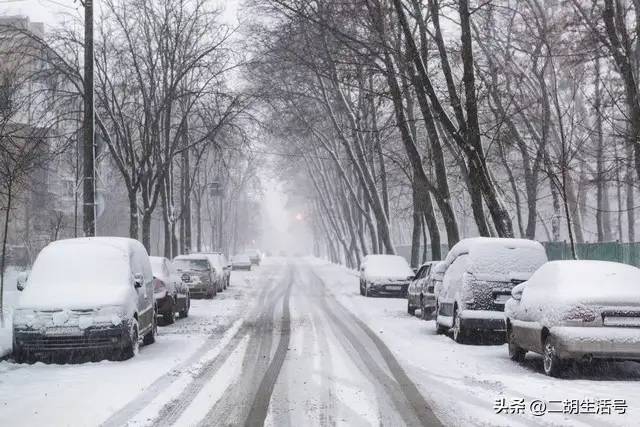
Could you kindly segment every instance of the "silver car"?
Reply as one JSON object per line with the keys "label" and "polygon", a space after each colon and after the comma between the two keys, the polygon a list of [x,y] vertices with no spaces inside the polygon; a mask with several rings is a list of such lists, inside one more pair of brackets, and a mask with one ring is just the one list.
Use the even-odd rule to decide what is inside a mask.
{"label": "silver car", "polygon": [[529,280],[512,289],[512,297],[506,305],[508,347],[510,358],[515,361],[523,361],[527,351],[543,354],[543,371],[550,376],[557,376],[562,373],[567,361],[576,360],[588,362],[594,359],[623,360],[640,360],[640,269],[624,264],[600,261],[554,261],[546,264],[536,271]]}

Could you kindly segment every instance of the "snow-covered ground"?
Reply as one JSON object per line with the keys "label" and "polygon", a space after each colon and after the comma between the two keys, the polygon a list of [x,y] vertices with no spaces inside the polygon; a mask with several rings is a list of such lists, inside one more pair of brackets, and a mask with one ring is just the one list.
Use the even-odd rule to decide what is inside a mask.
{"label": "snow-covered ground", "polygon": [[[100,361],[102,362],[62,365],[38,363],[33,365],[15,364],[10,361],[0,362],[0,426],[20,425],[25,426],[88,426],[101,424],[111,415],[124,408],[144,390],[155,389],[159,398],[169,398],[181,382],[191,380],[198,375],[198,366],[218,351],[217,346],[233,333],[234,324],[244,311],[256,284],[256,275],[269,273],[260,270],[252,272],[232,272],[230,288],[212,300],[193,300],[189,318],[179,319],[171,326],[161,327],[155,344],[141,348],[140,353],[133,359],[122,362]],[[125,410],[127,418],[133,418],[139,412],[133,409],[130,414]],[[152,400],[143,403],[153,404]]]}
{"label": "snow-covered ground", "polygon": [[[618,363],[594,373],[584,368],[561,379],[547,378],[541,371],[541,358],[530,354],[522,366],[508,360],[506,345],[458,345],[448,337],[436,335],[434,324],[406,314],[406,300],[360,297],[356,272],[318,260],[297,258],[289,261],[272,259],[253,272],[233,272],[230,288],[213,300],[195,300],[189,317],[161,329],[156,344],[144,348],[132,361],[87,363],[70,365],[15,364],[9,360],[0,362],[0,425],[41,426],[179,426],[240,425],[295,426],[436,425],[439,419],[444,425],[461,426],[492,425],[634,425],[640,412],[640,363]],[[544,401],[551,410],[563,409],[551,401],[590,402],[600,399],[626,400],[626,415],[564,414],[531,415],[531,402]],[[517,413],[521,398],[523,414],[496,414],[495,405],[503,400]],[[590,404],[578,409],[591,410]]]}
{"label": "snow-covered ground", "polygon": [[[319,261],[314,261],[316,271],[341,304],[372,328],[401,362],[441,420],[447,425],[616,425],[625,426],[637,424],[640,413],[640,364],[632,362],[616,363],[598,370],[580,369],[561,379],[550,378],[542,374],[542,358],[529,353],[523,366],[509,360],[506,345],[459,345],[446,336],[436,335],[434,321],[426,322],[407,314],[405,299],[365,298],[359,295],[357,272]],[[533,401],[542,400],[547,404],[547,409],[560,410],[564,407],[559,401],[572,400],[586,402],[599,399],[624,400],[627,406],[626,414],[597,415],[588,413],[590,404],[584,404],[581,415],[550,413],[540,416],[533,416],[529,408]],[[505,398],[508,405],[515,399],[525,399],[525,414],[496,414],[494,407],[500,398]]]}

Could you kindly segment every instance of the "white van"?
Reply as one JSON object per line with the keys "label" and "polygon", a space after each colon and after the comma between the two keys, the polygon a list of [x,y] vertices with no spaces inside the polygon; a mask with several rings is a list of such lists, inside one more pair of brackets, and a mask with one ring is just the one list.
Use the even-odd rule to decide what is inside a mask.
{"label": "white van", "polygon": [[154,343],[157,325],[154,304],[153,276],[147,251],[140,242],[129,238],[95,237],[63,240],[51,243],[39,253],[28,278],[19,281],[18,288],[23,291],[13,316],[14,344],[13,351],[15,360],[19,362],[29,360],[40,354],[65,353],[69,356],[89,350],[119,359],[129,359],[137,354],[139,346],[139,340],[142,336],[144,344]]}
{"label": "white van", "polygon": [[523,239],[493,238],[480,237],[461,240],[450,251],[445,260],[446,268],[440,289],[436,290],[437,302],[436,326],[438,334],[451,330],[456,341],[462,343],[467,341],[473,336],[477,336],[489,332],[505,332],[506,328],[504,309],[506,301],[511,298],[511,291],[514,286],[527,280],[542,265],[548,261],[544,247],[538,242]]}

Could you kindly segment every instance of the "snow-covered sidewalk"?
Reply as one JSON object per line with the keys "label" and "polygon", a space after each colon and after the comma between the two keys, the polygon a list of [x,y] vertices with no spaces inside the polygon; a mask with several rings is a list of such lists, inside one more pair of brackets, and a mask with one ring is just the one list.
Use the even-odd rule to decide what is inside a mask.
{"label": "snow-covered sidewalk", "polygon": [[[519,365],[509,359],[506,345],[459,345],[447,336],[436,335],[434,321],[426,322],[407,314],[406,299],[366,298],[359,295],[357,273],[322,261],[310,260],[316,273],[320,276],[338,301],[375,331],[396,356],[422,393],[432,405],[435,412],[446,425],[618,425],[623,426],[636,424],[640,411],[640,364],[631,362],[616,363],[594,373],[586,368],[561,379],[550,378],[541,373],[542,358],[529,353],[525,364]],[[532,403],[538,411],[541,400],[547,406],[545,415],[533,416],[531,408]],[[625,401],[626,414],[616,414],[615,400]],[[604,411],[608,405],[612,414],[593,414],[599,405]],[[550,410],[574,411],[570,414],[549,413]],[[495,405],[507,407],[498,415]],[[577,404],[579,409],[563,407]],[[620,401],[618,407],[624,406]],[[525,410],[519,413],[521,407]]]}

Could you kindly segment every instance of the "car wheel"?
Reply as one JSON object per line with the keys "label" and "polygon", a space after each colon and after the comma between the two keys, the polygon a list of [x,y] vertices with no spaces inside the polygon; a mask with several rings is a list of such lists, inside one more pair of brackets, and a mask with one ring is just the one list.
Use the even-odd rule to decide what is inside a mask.
{"label": "car wheel", "polygon": [[15,344],[14,343],[13,350],[13,359],[15,363],[25,363],[27,360],[27,355],[25,351],[19,346]]}
{"label": "car wheel", "polygon": [[426,321],[427,320],[431,320],[431,313],[429,313],[427,314],[423,299],[421,298],[420,306],[421,314],[421,319]]}
{"label": "car wheel", "polygon": [[175,316],[176,304],[173,299],[172,301],[169,310],[168,310],[162,314],[165,324],[168,325],[173,324],[175,321]]}
{"label": "car wheel", "polygon": [[363,297],[365,293],[364,292],[362,281],[360,281],[359,288],[361,297],[362,295]]}
{"label": "car wheel", "polygon": [[187,295],[187,297],[185,301],[185,308],[181,311],[179,312],[179,316],[180,318],[184,318],[188,317],[190,306],[190,295]]}
{"label": "car wheel", "polygon": [[148,333],[144,335],[143,340],[143,344],[145,345],[149,345],[155,343],[155,339],[157,331],[157,317],[153,315],[152,325],[151,329]]}
{"label": "car wheel", "polygon": [[513,332],[510,327],[507,332],[508,350],[509,356],[511,360],[520,363],[525,360],[525,356],[527,351],[517,345]]}
{"label": "car wheel", "polygon": [[549,335],[545,340],[543,352],[543,368],[546,375],[553,377],[558,377],[561,373],[564,367],[564,362],[558,357],[556,346],[552,337]]}
{"label": "car wheel", "polygon": [[407,310],[408,314],[414,316],[416,308],[412,307],[408,298],[407,301]]}
{"label": "car wheel", "polygon": [[466,331],[462,325],[460,317],[459,318],[457,307],[454,311],[453,327],[451,328],[452,332],[453,338],[457,343],[462,344],[466,343],[467,340]]}
{"label": "car wheel", "polygon": [[131,324],[128,341],[129,341],[123,349],[121,353],[120,360],[126,360],[132,358],[138,354],[139,350],[139,346],[138,323],[136,319],[131,319]]}

